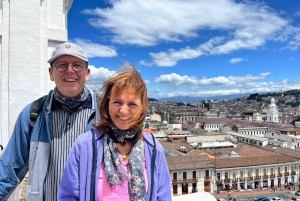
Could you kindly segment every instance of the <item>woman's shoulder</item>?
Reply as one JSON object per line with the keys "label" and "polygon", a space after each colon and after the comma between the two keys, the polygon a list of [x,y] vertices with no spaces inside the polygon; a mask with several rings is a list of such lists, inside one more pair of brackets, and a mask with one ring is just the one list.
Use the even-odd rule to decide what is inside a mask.
{"label": "woman's shoulder", "polygon": [[152,147],[156,146],[156,150],[157,149],[162,151],[163,149],[162,145],[160,143],[155,137],[154,135],[149,133],[143,132],[144,141],[150,145]]}

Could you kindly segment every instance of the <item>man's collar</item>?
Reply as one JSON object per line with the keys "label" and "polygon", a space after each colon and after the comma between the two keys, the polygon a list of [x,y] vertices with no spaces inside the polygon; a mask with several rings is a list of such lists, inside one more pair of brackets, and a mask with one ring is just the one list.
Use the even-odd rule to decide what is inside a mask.
{"label": "man's collar", "polygon": [[[85,102],[80,106],[79,105],[79,109],[80,107],[85,108],[92,108],[92,98],[90,93],[89,95]],[[53,96],[52,107],[51,105],[51,110],[54,110],[61,107],[61,105]],[[76,107],[75,110],[77,109]]]}

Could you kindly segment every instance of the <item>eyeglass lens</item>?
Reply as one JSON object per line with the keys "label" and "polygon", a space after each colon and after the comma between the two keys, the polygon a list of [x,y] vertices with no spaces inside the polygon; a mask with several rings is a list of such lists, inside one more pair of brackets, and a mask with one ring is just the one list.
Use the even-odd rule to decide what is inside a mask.
{"label": "eyeglass lens", "polygon": [[[63,72],[65,72],[68,68],[69,64],[65,62],[59,62],[54,65],[58,71]],[[70,63],[72,64],[72,69],[77,72],[82,71],[85,65],[84,64],[84,63],[79,62]]]}

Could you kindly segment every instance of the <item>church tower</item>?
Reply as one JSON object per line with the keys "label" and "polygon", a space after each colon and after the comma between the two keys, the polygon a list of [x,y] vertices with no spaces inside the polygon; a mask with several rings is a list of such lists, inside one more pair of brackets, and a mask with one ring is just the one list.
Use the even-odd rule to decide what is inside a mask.
{"label": "church tower", "polygon": [[268,108],[267,113],[267,122],[279,122],[278,115],[278,109],[273,98],[271,98],[271,103]]}
{"label": "church tower", "polygon": [[28,1],[18,0],[14,1],[4,0],[0,0],[0,79],[0,144],[5,148],[11,135],[16,120],[18,115],[25,106],[34,100],[44,95],[48,94],[49,90],[53,88],[54,84],[49,80],[48,66],[47,61],[56,45],[63,43],[67,41],[67,15],[72,4],[73,0],[32,0]]}

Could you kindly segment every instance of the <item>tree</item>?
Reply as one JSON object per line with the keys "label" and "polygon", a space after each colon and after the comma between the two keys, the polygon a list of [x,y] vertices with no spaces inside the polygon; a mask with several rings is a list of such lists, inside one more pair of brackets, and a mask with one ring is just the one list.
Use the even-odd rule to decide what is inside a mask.
{"label": "tree", "polygon": [[300,121],[300,116],[298,116],[297,119],[294,120],[290,123],[294,125],[295,125],[295,121]]}

